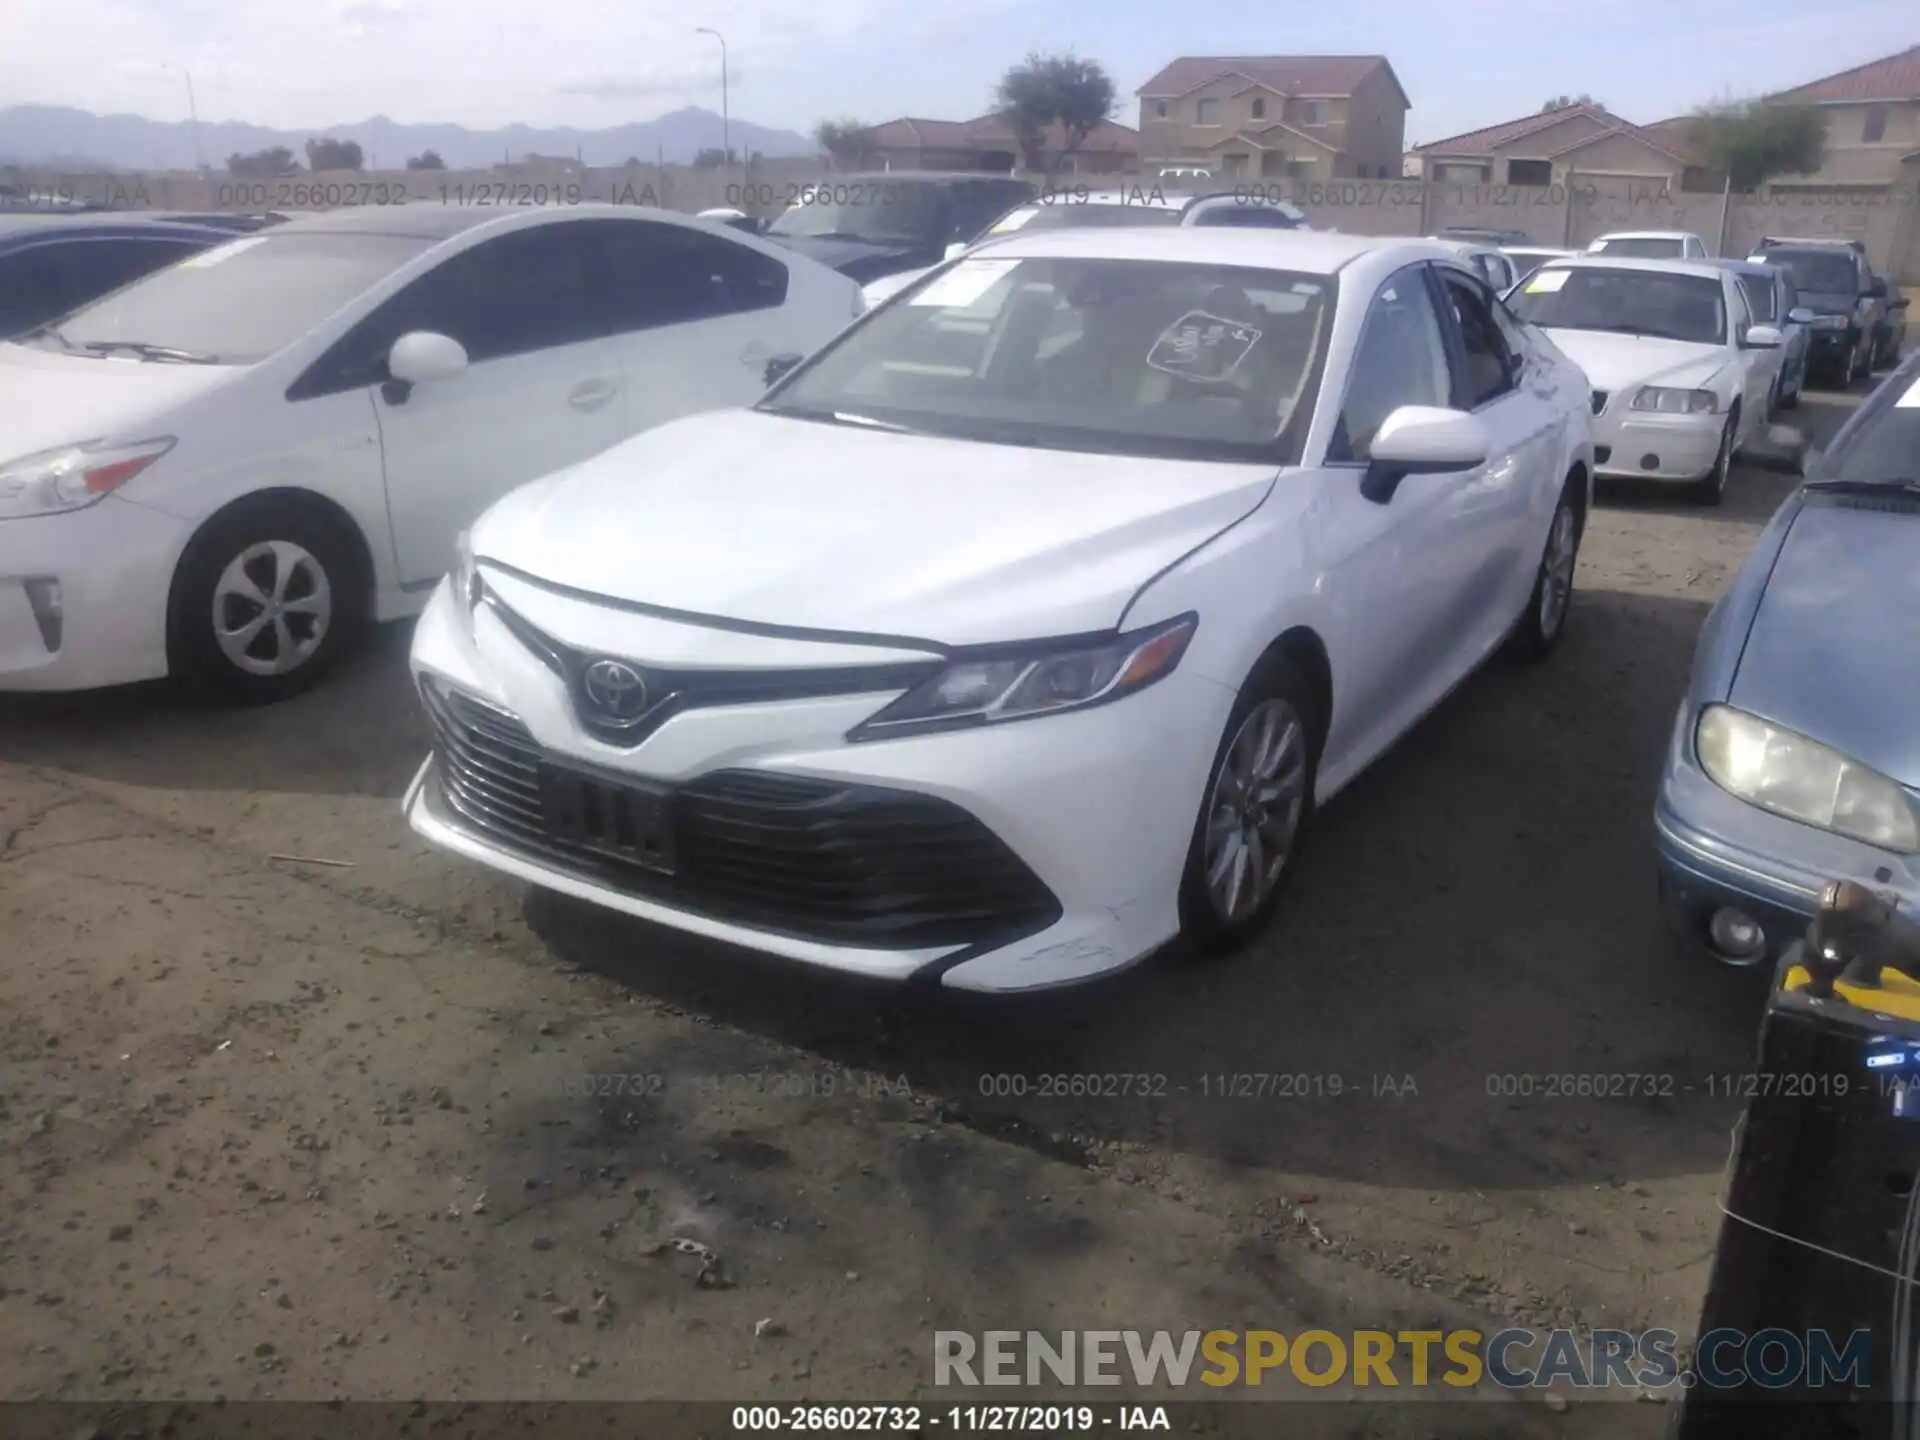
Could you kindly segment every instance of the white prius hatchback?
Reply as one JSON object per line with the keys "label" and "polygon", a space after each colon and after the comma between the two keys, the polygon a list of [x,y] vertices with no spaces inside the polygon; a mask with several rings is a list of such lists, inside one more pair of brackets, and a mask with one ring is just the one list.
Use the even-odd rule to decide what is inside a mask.
{"label": "white prius hatchback", "polygon": [[1546,330],[1556,345],[1581,366],[1591,381],[1596,467],[1601,476],[1677,482],[1699,503],[1717,506],[1724,497],[1735,451],[1768,423],[1784,353],[1784,332],[1754,318],[1737,274],[1711,262],[1623,259],[1592,255],[1548,262],[1507,296],[1513,311]]}
{"label": "white prius hatchback", "polygon": [[654,921],[802,962],[977,991],[1032,991],[1116,970],[1183,934],[1198,951],[1234,948],[1266,922],[1310,815],[1502,645],[1538,657],[1562,634],[1590,492],[1591,452],[1585,378],[1542,335],[1508,315],[1479,274],[1438,243],[1320,233],[1165,227],[1014,234],[867,316],[747,410],[680,420],[521,489],[481,517],[417,629],[412,659],[435,745],[403,802],[412,826],[433,842],[508,874]]}
{"label": "white prius hatchback", "polygon": [[777,368],[826,342],[864,308],[855,282],[758,238],[687,216],[636,207],[494,208],[424,204],[345,210],[298,219],[199,253],[0,348],[0,690],[69,690],[172,676],[239,700],[279,700],[316,681],[367,622],[415,614],[454,561],[456,535],[511,489],[679,415],[756,400]]}

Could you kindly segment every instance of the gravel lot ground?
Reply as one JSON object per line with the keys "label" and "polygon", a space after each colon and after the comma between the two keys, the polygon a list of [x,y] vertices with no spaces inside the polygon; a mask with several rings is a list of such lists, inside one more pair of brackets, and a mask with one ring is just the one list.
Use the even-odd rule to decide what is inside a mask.
{"label": "gravel lot ground", "polygon": [[[934,1329],[1497,1326],[1501,1321],[1691,1328],[1717,1228],[1715,1197],[1737,1108],[1714,1079],[1748,1065],[1761,990],[1749,977],[1677,962],[1662,940],[1652,888],[1651,789],[1700,621],[1791,480],[1744,467],[1720,511],[1608,491],[1589,528],[1571,632],[1544,669],[1493,668],[1470,683],[1325,814],[1263,952],[1208,966],[1164,958],[1098,989],[1017,1004],[912,1001],[777,966],[526,890],[429,850],[405,829],[396,804],[427,743],[405,676],[404,626],[322,692],[267,712],[208,714],[147,690],[0,704],[0,1387],[8,1398],[318,1397],[899,1399],[930,1392]],[[1577,1401],[1567,1413],[1494,1403],[1451,1407],[1447,1434],[1656,1434],[1665,1407]],[[1655,1076],[1632,1100],[1505,1098],[1493,1077],[1574,1073]],[[1431,1434],[1409,1407],[1302,1406],[1288,1433]],[[1053,1100],[1034,1093],[1053,1074],[1167,1076],[1165,1095]],[[1825,439],[1855,398],[1810,393],[1796,421]],[[1290,1095],[1219,1097],[1235,1076],[1302,1076]]]}

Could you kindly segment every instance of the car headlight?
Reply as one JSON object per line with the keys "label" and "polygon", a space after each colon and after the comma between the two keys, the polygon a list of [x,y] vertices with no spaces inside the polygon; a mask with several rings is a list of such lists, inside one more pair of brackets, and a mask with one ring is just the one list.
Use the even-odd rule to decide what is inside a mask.
{"label": "car headlight", "polygon": [[1816,316],[1812,322],[1812,328],[1820,329],[1841,330],[1848,328],[1851,323],[1850,316],[1839,314],[1823,314]]}
{"label": "car headlight", "polygon": [[164,437],[127,445],[107,446],[95,441],[30,454],[0,466],[0,519],[25,518],[82,509],[94,504],[141,472],[175,445],[174,437]]}
{"label": "car headlight", "polygon": [[1900,853],[1920,853],[1920,812],[1898,783],[1815,741],[1728,706],[1711,704],[1702,711],[1696,730],[1696,752],[1708,776],[1738,798],[1789,818]]}
{"label": "car headlight", "polygon": [[1044,642],[954,662],[905,693],[849,733],[848,740],[874,740],[930,730],[969,727],[1033,717],[1108,702],[1139,691],[1174,672],[1197,627],[1197,616],[1190,615],[1096,642]]}
{"label": "car headlight", "polygon": [[1717,414],[1718,402],[1715,394],[1710,390],[1645,386],[1636,393],[1631,406],[1633,410],[1675,414]]}

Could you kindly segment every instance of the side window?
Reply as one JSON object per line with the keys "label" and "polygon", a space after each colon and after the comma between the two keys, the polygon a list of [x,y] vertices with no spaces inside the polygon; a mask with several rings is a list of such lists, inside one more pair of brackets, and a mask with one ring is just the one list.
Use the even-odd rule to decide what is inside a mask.
{"label": "side window", "polygon": [[603,313],[602,333],[615,333],[665,326],[777,307],[786,300],[788,268],[776,259],[722,237],[665,222],[636,220],[584,223],[601,237],[607,273],[605,287],[597,308]]}
{"label": "side window", "polygon": [[1446,348],[1439,319],[1421,266],[1398,271],[1377,293],[1364,320],[1344,400],[1327,457],[1332,462],[1366,460],[1379,427],[1393,411],[1405,405],[1448,406],[1451,402]]}
{"label": "side window", "polygon": [[1736,283],[1726,288],[1730,291],[1730,307],[1728,312],[1731,332],[1729,339],[1736,343],[1744,338],[1753,321],[1751,312],[1742,286]]}
{"label": "side window", "polygon": [[1790,277],[1783,275],[1777,280],[1778,292],[1778,308],[1780,316],[1784,318],[1800,306],[1797,291]]}
{"label": "side window", "polygon": [[1510,391],[1514,385],[1518,362],[1493,316],[1493,301],[1481,290],[1457,274],[1442,272],[1441,279],[1455,319],[1462,349],[1463,372],[1456,377],[1462,408],[1474,409]]}

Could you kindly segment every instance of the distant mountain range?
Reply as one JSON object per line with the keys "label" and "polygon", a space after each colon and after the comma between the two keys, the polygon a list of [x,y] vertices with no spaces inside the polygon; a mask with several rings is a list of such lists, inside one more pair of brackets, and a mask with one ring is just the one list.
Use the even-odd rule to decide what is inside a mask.
{"label": "distant mountain range", "polygon": [[[309,139],[328,138],[359,143],[369,169],[401,169],[407,158],[431,149],[452,169],[478,169],[532,155],[577,158],[593,166],[621,165],[632,157],[644,163],[690,163],[699,150],[721,145],[722,123],[718,113],[690,106],[651,120],[602,129],[514,125],[494,130],[474,130],[454,124],[402,124],[383,116],[314,130],[281,129],[231,121],[200,123],[198,148],[207,165],[222,170],[229,155],[285,145],[304,165],[304,145]],[[158,121],[131,114],[98,115],[68,107],[24,105],[0,109],[0,164],[139,171],[194,168],[196,161],[194,128],[189,121]],[[729,130],[732,147],[742,158],[756,151],[770,157],[816,154],[817,145],[807,136],[733,118]]]}

